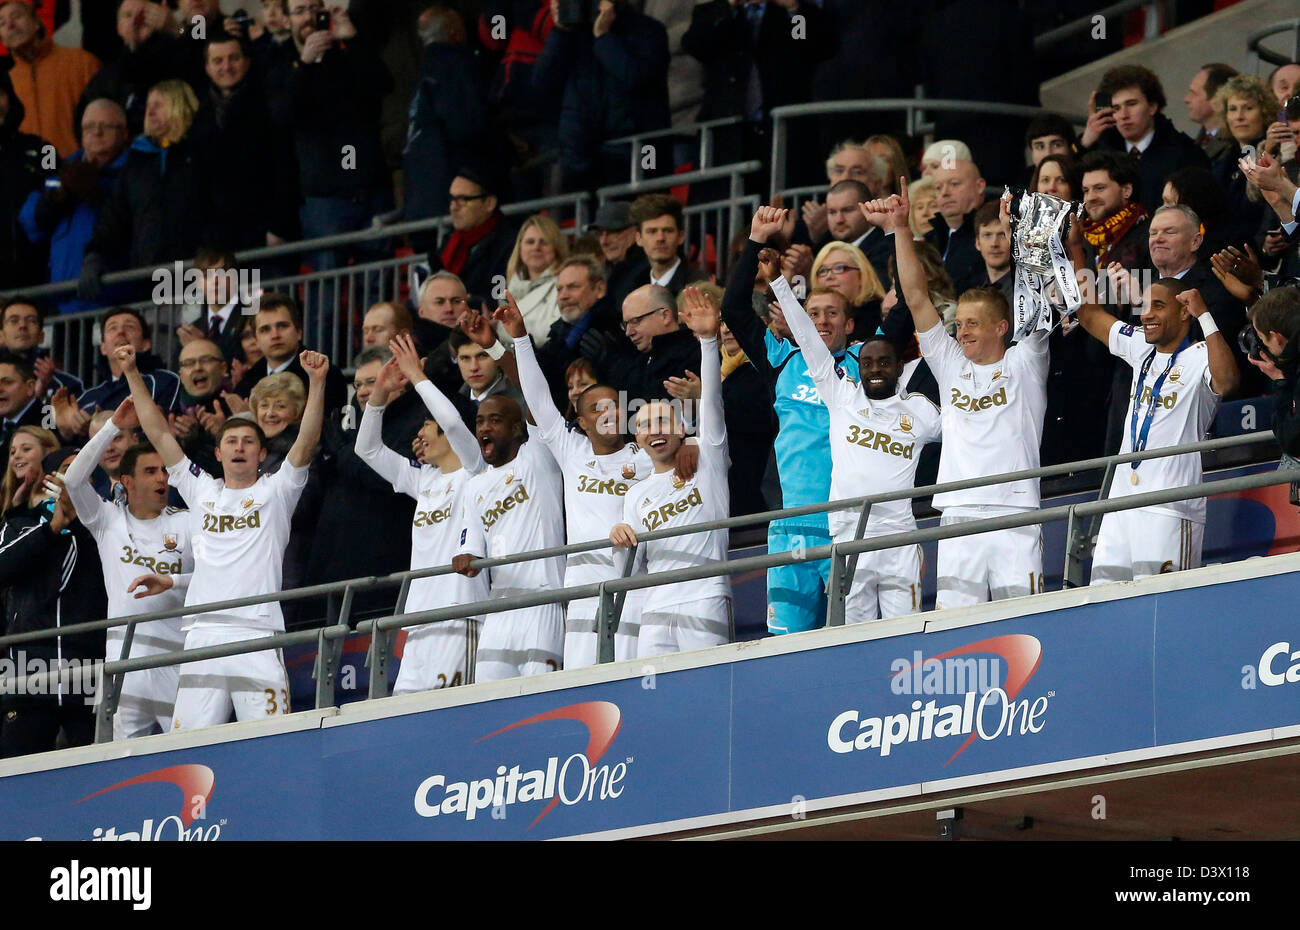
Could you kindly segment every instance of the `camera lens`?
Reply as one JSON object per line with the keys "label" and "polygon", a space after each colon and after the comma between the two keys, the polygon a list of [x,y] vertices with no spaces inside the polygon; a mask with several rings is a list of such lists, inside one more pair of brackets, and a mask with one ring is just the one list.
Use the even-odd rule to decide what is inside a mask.
{"label": "camera lens", "polygon": [[1260,354],[1262,346],[1253,324],[1247,323],[1239,332],[1237,338],[1238,345],[1242,352],[1248,356],[1257,359],[1261,358]]}

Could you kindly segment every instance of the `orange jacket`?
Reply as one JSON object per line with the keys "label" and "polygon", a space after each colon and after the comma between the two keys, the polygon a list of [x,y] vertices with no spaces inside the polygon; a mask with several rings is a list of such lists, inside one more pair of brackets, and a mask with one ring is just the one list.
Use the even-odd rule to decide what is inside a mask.
{"label": "orange jacket", "polygon": [[20,127],[20,131],[36,135],[52,143],[61,158],[66,158],[78,148],[75,120],[77,104],[84,89],[100,67],[99,59],[84,50],[56,45],[48,37],[43,41],[36,59],[25,61],[15,56],[11,76],[16,94],[26,107],[26,117]]}

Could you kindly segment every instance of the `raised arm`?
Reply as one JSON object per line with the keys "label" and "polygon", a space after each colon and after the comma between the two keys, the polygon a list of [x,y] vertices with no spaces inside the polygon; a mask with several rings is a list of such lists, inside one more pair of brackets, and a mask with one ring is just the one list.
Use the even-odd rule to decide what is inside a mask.
{"label": "raised arm", "polygon": [[135,413],[141,426],[150,442],[158,452],[165,466],[170,467],[180,462],[184,457],[183,451],[171,431],[164,415],[155,402],[137,367],[134,347],[122,346],[115,350],[116,359],[130,389]]}
{"label": "raised arm", "polygon": [[828,395],[825,387],[834,377],[835,360],[806,311],[799,303],[784,277],[774,280],[772,287],[786,321],[803,355],[810,374],[824,398]]}
{"label": "raised arm", "polygon": [[722,399],[720,351],[718,344],[720,317],[717,307],[696,287],[686,287],[684,291],[687,315],[686,323],[700,341],[701,353],[700,377],[701,383],[700,411],[698,436],[701,445],[721,446],[727,441]]}
{"label": "raised arm", "polygon": [[[1080,323],[1091,336],[1109,347],[1110,332],[1115,322],[1119,322],[1118,318],[1107,312],[1098,304],[1088,299],[1092,295],[1088,293],[1092,288],[1087,287],[1086,280],[1080,283],[1085,300],[1077,312],[1077,317]],[[1135,286],[1132,277],[1118,262],[1111,262],[1106,269],[1114,293],[1127,292],[1128,288]]]}
{"label": "raised arm", "polygon": [[105,503],[94,489],[90,479],[105,449],[123,430],[132,429],[140,425],[135,413],[133,398],[129,396],[120,403],[111,420],[104,423],[99,430],[78,453],[64,475],[65,484],[71,501],[83,523],[89,524],[94,521],[94,513]]}
{"label": "raised arm", "polygon": [[917,257],[909,223],[910,204],[908,198],[906,180],[900,179],[901,194],[858,204],[867,221],[894,234],[898,281],[918,332],[926,332],[941,323],[941,318],[931,301],[923,267]]}
{"label": "raised arm", "polygon": [[383,368],[363,412],[354,447],[357,456],[375,472],[398,490],[405,492],[407,488],[398,486],[405,472],[411,470],[405,458],[384,445],[382,438],[382,429],[384,410],[397,379],[400,375],[396,359],[390,359]]}
{"label": "raised arm", "polygon": [[478,443],[453,404],[427,377],[411,336],[403,334],[390,341],[390,349],[400,370],[408,379],[447,438],[452,450],[468,473],[477,474],[485,468]]}
{"label": "raised arm", "polygon": [[303,468],[309,465],[314,451],[319,442],[324,418],[325,382],[329,367],[329,359],[323,354],[305,349],[300,355],[300,361],[309,378],[308,396],[297,437],[287,456],[287,461],[296,468]]}
{"label": "raised arm", "polygon": [[1196,288],[1177,293],[1176,298],[1192,317],[1201,321],[1204,328],[1211,330],[1204,336],[1209,356],[1210,385],[1215,394],[1221,397],[1227,396],[1236,390],[1240,380],[1240,373],[1231,349],[1222,333],[1218,331],[1203,299]]}
{"label": "raised arm", "polygon": [[506,295],[507,303],[498,308],[493,317],[494,321],[503,326],[513,340],[517,382],[522,392],[532,420],[540,430],[544,438],[562,435],[565,429],[563,417],[556,407],[548,384],[536,357],[536,351],[528,334],[515,298],[507,291]]}

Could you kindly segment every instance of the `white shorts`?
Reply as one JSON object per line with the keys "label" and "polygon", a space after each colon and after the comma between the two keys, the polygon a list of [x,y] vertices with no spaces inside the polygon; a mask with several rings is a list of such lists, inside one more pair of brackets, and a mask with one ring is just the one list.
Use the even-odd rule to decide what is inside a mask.
{"label": "white shorts", "polygon": [[[598,663],[598,627],[595,612],[598,608],[598,599],[583,599],[570,603],[566,621],[566,631],[564,643],[563,668],[570,669],[590,666]],[[614,637],[614,661],[622,661],[636,657],[638,634],[641,616],[641,606],[644,601],[646,589],[637,589],[627,592],[617,630]]]}
{"label": "white shorts", "polygon": [[[271,650],[184,663],[179,669],[179,684],[172,723],[172,730],[195,729],[228,723],[233,708],[237,720],[244,721],[291,713],[288,677],[280,650]],[[268,630],[233,627],[226,629],[198,628],[189,630],[185,643],[186,650],[251,640],[272,635]]]}
{"label": "white shorts", "polygon": [[[921,611],[921,583],[923,572],[923,555],[920,545],[914,545],[860,553],[849,590],[845,597],[845,623],[854,623],[906,615]],[[853,530],[836,537],[836,541],[849,541],[853,539]]]}
{"label": "white shorts", "polygon": [[[1043,592],[1044,588],[1042,565],[1042,535],[1038,524],[976,535],[938,540],[937,552],[937,587],[936,610]],[[985,517],[943,514],[940,526],[946,526],[1004,515],[1014,512],[1000,507]]]}
{"label": "white shorts", "polygon": [[[127,673],[124,677],[118,705],[113,718],[113,740],[121,740],[170,731],[179,678],[179,664]],[[133,636],[130,659],[178,651],[183,648],[183,639],[179,642],[155,638],[137,628]],[[120,632],[108,639],[106,653],[107,662],[121,659],[124,632]]]}
{"label": "white shorts", "polygon": [[679,609],[643,610],[638,638],[637,658],[642,658],[706,648],[731,642],[734,636],[731,598],[726,596],[714,596],[701,599],[693,603],[680,605]]}
{"label": "white shorts", "polygon": [[1145,578],[1158,574],[1200,567],[1204,534],[1204,524],[1147,509],[1138,509],[1104,514],[1093,557],[1090,584],[1101,584]]}
{"label": "white shorts", "polygon": [[409,629],[393,695],[452,687],[473,682],[475,657],[478,644],[480,621],[475,618],[464,620],[448,620]]}
{"label": "white shorts", "polygon": [[550,604],[484,615],[475,662],[475,681],[482,682],[539,674],[562,669],[565,634],[564,612],[561,604]]}

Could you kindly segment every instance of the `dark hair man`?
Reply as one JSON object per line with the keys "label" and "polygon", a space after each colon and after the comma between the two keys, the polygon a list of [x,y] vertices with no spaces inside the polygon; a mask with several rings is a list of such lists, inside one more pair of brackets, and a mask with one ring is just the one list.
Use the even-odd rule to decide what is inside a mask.
{"label": "dark hair man", "polygon": [[[134,349],[129,345],[118,348],[114,354],[129,382],[139,422],[190,509],[195,562],[185,604],[204,604],[280,591],[292,513],[307,481],[307,468],[321,432],[328,358],[305,350],[300,361],[309,378],[309,391],[297,438],[280,468],[269,477],[258,473],[267,452],[257,423],[239,418],[225,421],[217,438],[217,454],[223,477],[213,478],[185,456],[134,365]],[[226,723],[233,709],[239,721],[290,713],[288,676],[277,651],[266,651],[192,663],[181,666],[172,729],[192,729]],[[250,640],[284,630],[280,604],[272,602],[215,613],[185,617],[185,649]]]}
{"label": "dark hair man", "polygon": [[[1121,65],[1106,72],[1096,90],[1089,97],[1089,119],[1080,141],[1082,149],[1121,152],[1132,156],[1138,161],[1140,177],[1132,197],[1149,213],[1161,204],[1165,178],[1174,171],[1189,165],[1210,166],[1206,154],[1196,142],[1179,131],[1162,111],[1166,105],[1166,97],[1159,78],[1150,70],[1140,65]],[[1098,108],[1095,101],[1098,93],[1111,95],[1111,106]]]}
{"label": "dark hair man", "polygon": [[[1140,334],[1135,325],[1114,317],[1092,302],[1082,305],[1078,318],[1091,336],[1107,344],[1112,354],[1129,363],[1132,370],[1132,387],[1120,454],[1196,442],[1204,439],[1220,400],[1235,389],[1240,375],[1232,352],[1197,291],[1175,278],[1163,277],[1144,291]],[[1206,503],[1203,498],[1105,514],[1094,553],[1091,584],[1136,579],[1200,566]],[[1109,498],[1197,484],[1202,478],[1200,454],[1191,453],[1117,465]],[[1195,317],[1206,334],[1205,341],[1193,341],[1190,323]]]}
{"label": "dark hair man", "polygon": [[646,194],[632,203],[630,216],[637,229],[636,243],[644,252],[649,262],[648,278],[639,283],[657,285],[667,288],[674,299],[687,284],[706,280],[707,276],[702,270],[688,264],[680,251],[686,235],[682,204],[672,196],[663,194]]}
{"label": "dark hair man", "polygon": [[[191,525],[188,511],[168,506],[169,482],[161,457],[149,444],[131,445],[121,458],[118,477],[126,496],[110,502],[103,500],[90,481],[104,451],[122,434],[133,434],[138,425],[133,399],[128,396],[77,455],[64,477],[68,492],[83,525],[93,534],[98,548],[110,619],[182,607],[194,563],[190,537]],[[180,667],[173,665],[125,674],[119,704],[112,722],[115,740],[170,731]],[[171,652],[184,648],[181,617],[145,622],[133,627],[130,653],[124,651],[126,627],[113,627],[107,634],[107,662]]]}

